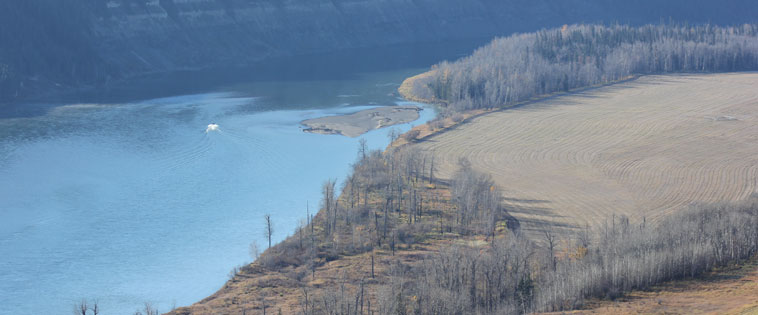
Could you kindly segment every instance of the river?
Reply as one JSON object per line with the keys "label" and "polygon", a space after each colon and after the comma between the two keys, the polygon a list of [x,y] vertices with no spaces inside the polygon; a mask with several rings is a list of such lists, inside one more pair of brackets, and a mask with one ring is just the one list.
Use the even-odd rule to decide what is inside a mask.
{"label": "river", "polygon": [[[343,179],[356,155],[359,138],[302,133],[300,120],[356,111],[373,106],[407,104],[394,93],[403,78],[424,71],[430,64],[464,55],[483,41],[471,41],[450,45],[433,44],[395,47],[282,59],[253,67],[207,72],[187,72],[141,78],[122,84],[5,107],[0,115],[0,314],[70,314],[73,305],[82,299],[97,300],[104,314],[131,314],[148,301],[163,311],[193,303],[219,290],[233,267],[251,260],[247,249],[253,240],[264,247],[263,214],[272,214],[275,241],[285,238],[306,215],[306,204],[312,212],[318,210],[320,183],[330,178]],[[363,135],[372,149],[382,149],[389,143],[387,128]],[[395,127],[403,131],[434,117],[434,107],[421,104],[425,109],[418,121]],[[219,124],[219,130],[205,133],[207,124]]]}

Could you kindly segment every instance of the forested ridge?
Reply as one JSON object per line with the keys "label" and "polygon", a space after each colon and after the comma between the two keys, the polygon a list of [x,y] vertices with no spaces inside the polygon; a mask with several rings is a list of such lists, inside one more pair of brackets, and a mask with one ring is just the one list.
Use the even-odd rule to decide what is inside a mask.
{"label": "forested ridge", "polygon": [[443,62],[433,67],[433,74],[415,82],[412,92],[417,96],[447,103],[450,111],[462,111],[472,109],[506,107],[544,95],[618,81],[631,76],[644,74],[721,72],[758,70],[758,26],[747,24],[735,27],[671,25],[649,25],[638,27],[618,25],[607,26],[597,25],[576,25],[495,39],[489,44],[477,50],[470,56],[454,62]]}

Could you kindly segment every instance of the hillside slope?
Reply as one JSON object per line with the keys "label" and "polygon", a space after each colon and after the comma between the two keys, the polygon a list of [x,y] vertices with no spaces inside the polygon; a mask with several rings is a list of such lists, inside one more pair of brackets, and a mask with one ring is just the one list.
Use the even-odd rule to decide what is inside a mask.
{"label": "hillside slope", "polygon": [[71,86],[102,84],[121,78],[145,73],[213,67],[228,67],[273,57],[395,44],[487,37],[581,22],[617,21],[631,24],[654,23],[669,19],[699,23],[737,24],[754,21],[758,15],[758,4],[748,0],[714,1],[710,0],[661,2],[649,0],[631,1],[609,0],[602,1],[576,0],[556,2],[545,0],[534,1],[512,0],[505,1],[483,0],[458,1],[450,0],[288,0],[284,1],[266,0],[92,0],[88,1],[8,0],[0,4],[0,100],[9,100],[34,93],[56,85]]}

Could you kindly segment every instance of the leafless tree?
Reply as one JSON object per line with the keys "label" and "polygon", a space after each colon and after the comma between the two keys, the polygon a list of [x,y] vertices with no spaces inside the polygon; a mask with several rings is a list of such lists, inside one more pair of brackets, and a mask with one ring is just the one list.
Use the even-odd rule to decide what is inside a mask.
{"label": "leafless tree", "polygon": [[160,313],[158,309],[153,306],[151,302],[145,302],[142,311],[139,311],[135,312],[135,315],[159,315]]}
{"label": "leafless tree", "polygon": [[264,235],[267,239],[268,243],[268,248],[272,247],[271,246],[272,240],[272,236],[274,232],[273,223],[271,217],[272,216],[268,213],[264,215],[265,228],[264,229]]}
{"label": "leafless tree", "polygon": [[76,315],[86,315],[87,311],[89,308],[86,299],[82,299],[81,302],[78,303],[74,305],[73,312]]}
{"label": "leafless tree", "polygon": [[417,129],[412,129],[404,134],[403,137],[406,141],[411,142],[417,139],[417,138],[420,134],[420,131]]}
{"label": "leafless tree", "polygon": [[100,309],[98,300],[94,300],[92,304],[92,306],[90,306],[90,310],[91,310],[93,315],[97,315],[100,314]]}
{"label": "leafless tree", "polygon": [[260,257],[260,249],[257,243],[257,241],[254,241],[250,243],[249,248],[249,254],[251,258],[255,261]]}

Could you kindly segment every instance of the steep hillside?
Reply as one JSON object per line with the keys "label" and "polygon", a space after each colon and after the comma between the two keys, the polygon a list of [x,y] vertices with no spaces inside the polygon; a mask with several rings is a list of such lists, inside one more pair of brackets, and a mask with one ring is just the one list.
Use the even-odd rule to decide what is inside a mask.
{"label": "steep hillside", "polygon": [[737,24],[754,21],[758,15],[758,4],[748,0],[715,1],[709,0],[660,2],[649,0],[630,1],[610,0],[600,1],[578,0],[561,1],[487,0],[315,0],[96,0],[63,2],[50,0],[8,0],[0,3],[0,99],[8,100],[40,91],[55,85],[72,86],[102,84],[120,78],[146,73],[245,64],[271,57],[394,44],[493,36],[578,22],[617,21],[634,24],[658,22],[669,18],[699,23]]}

